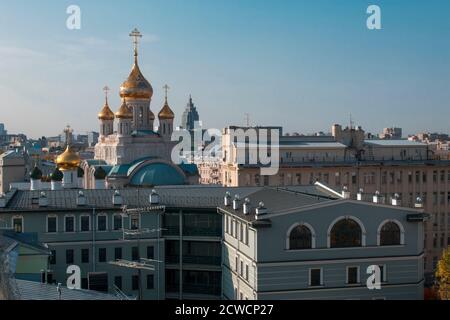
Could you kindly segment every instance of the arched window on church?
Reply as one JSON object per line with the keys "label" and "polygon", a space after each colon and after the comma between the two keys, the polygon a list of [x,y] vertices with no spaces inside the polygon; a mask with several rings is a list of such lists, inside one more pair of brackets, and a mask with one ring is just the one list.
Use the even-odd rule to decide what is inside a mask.
{"label": "arched window on church", "polygon": [[343,219],[334,224],[330,234],[330,244],[331,248],[359,247],[363,246],[362,245],[362,231],[360,225],[355,221],[351,219]]}
{"label": "arched window on church", "polygon": [[380,244],[381,246],[385,246],[400,245],[401,243],[401,230],[398,224],[392,221],[386,223],[381,227],[380,234]]}
{"label": "arched window on church", "polygon": [[310,229],[306,226],[304,225],[298,225],[290,232],[289,237],[289,250],[293,250],[310,249],[312,248],[312,233]]}

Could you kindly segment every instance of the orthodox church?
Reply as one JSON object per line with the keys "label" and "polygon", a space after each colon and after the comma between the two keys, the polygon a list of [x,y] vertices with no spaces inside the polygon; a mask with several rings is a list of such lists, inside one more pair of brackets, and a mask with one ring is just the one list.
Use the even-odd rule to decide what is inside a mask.
{"label": "orthodox church", "polygon": [[105,87],[105,104],[98,115],[100,126],[100,133],[99,140],[95,148],[95,160],[87,160],[80,163],[84,173],[84,187],[90,189],[105,187],[114,188],[164,185],[197,184],[199,180],[197,166],[190,164],[174,165],[171,160],[171,151],[178,142],[171,140],[174,127],[174,113],[168,104],[168,94],[169,86],[165,86],[165,100],[163,106],[158,114],[158,129],[155,130],[155,115],[151,109],[153,90],[152,86],[141,72],[138,61],[138,41],[142,36],[136,28],[130,35],[134,41],[134,62],[131,72],[120,88],[120,95],[122,102],[116,113],[112,111],[108,101],[108,94],[109,88]]}

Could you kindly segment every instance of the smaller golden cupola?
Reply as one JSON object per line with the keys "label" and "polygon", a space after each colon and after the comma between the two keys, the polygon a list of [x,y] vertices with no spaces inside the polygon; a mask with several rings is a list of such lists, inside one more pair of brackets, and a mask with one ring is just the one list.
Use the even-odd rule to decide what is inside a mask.
{"label": "smaller golden cupola", "polygon": [[133,115],[131,111],[127,105],[126,100],[125,98],[124,98],[121,106],[117,112],[115,113],[115,117],[118,119],[133,119]]}
{"label": "smaller golden cupola", "polygon": [[56,160],[57,168],[62,171],[77,170],[81,162],[81,159],[78,153],[74,151],[72,147],[69,144],[66,149],[62,154],[58,156]]}
{"label": "smaller golden cupola", "polygon": [[104,106],[98,115],[98,119],[101,120],[107,121],[114,120],[114,114],[110,108],[108,102],[108,93],[109,89],[110,88],[106,87],[103,89],[105,92],[105,104]]}
{"label": "smaller golden cupola", "polygon": [[165,90],[165,103],[163,107],[159,113],[158,118],[161,120],[173,120],[175,117],[174,113],[171,109],[168,103],[168,90],[170,89],[168,85],[166,85],[163,87]]}

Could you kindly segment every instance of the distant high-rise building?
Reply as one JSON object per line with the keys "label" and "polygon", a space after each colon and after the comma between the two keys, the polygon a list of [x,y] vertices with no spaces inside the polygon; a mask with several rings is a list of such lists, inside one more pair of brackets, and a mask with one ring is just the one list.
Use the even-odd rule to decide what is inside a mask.
{"label": "distant high-rise building", "polygon": [[4,136],[7,135],[7,131],[5,129],[5,125],[2,123],[0,123],[0,136]]}
{"label": "distant high-rise building", "polygon": [[99,137],[99,133],[97,132],[95,132],[91,131],[93,132],[88,132],[87,137],[88,135],[88,143],[89,147],[91,147],[95,146],[98,142]]}
{"label": "distant high-rise building", "polygon": [[191,131],[195,129],[195,122],[199,122],[199,115],[195,106],[192,99],[192,96],[190,96],[189,101],[183,114],[182,117],[181,129],[185,129],[189,131]]}
{"label": "distant high-rise building", "polygon": [[402,139],[402,129],[400,128],[392,127],[390,128],[385,128],[383,129],[383,133],[378,136],[382,139],[386,139],[387,140],[391,139],[395,140]]}

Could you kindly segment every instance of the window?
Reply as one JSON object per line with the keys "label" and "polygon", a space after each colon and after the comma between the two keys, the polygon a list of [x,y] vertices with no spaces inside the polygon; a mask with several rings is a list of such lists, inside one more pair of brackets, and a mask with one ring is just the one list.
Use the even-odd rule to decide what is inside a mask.
{"label": "window", "polygon": [[99,248],[99,263],[105,263],[107,259],[107,253],[106,248]]}
{"label": "window", "polygon": [[138,230],[140,227],[140,218],[139,214],[132,214],[130,217],[130,229],[133,230]]}
{"label": "window", "polygon": [[307,226],[303,225],[298,225],[290,232],[289,239],[289,249],[292,250],[307,249],[311,249],[312,247],[312,235],[311,231]]}
{"label": "window", "polygon": [[248,282],[249,279],[249,267],[247,264],[245,267],[245,277]]}
{"label": "window", "polygon": [[137,275],[133,275],[132,278],[132,290],[134,291],[139,290],[139,276]]}
{"label": "window", "polygon": [[122,277],[120,276],[115,276],[114,281],[114,285],[120,290],[122,290]]}
{"label": "window", "polygon": [[390,221],[392,222],[388,222],[383,225],[380,231],[380,245],[383,246],[400,245],[401,243],[401,230],[398,224],[394,222]]}
{"label": "window", "polygon": [[346,218],[337,222],[333,227],[330,234],[330,247],[333,248],[358,247],[362,247],[362,232],[361,228],[357,222],[351,219]]}
{"label": "window", "polygon": [[107,216],[105,215],[101,215],[97,216],[97,227],[98,231],[106,231],[107,229]]}
{"label": "window", "polygon": [[237,256],[235,259],[235,271],[238,272],[239,266],[239,260]]}
{"label": "window", "polygon": [[66,251],[66,264],[73,264],[74,262],[74,250],[70,249],[69,249],[67,250]]}
{"label": "window", "polygon": [[49,264],[54,265],[56,264],[56,250],[51,250],[51,254],[49,258]]}
{"label": "window", "polygon": [[90,216],[85,215],[80,217],[80,231],[82,232],[86,232],[90,231]]}
{"label": "window", "polygon": [[73,216],[66,216],[65,219],[65,232],[75,232],[75,217]]}
{"label": "window", "polygon": [[89,249],[82,249],[81,252],[81,257],[82,263],[89,263]]}
{"label": "window", "polygon": [[122,248],[115,248],[115,260],[121,260],[122,258]]}
{"label": "window", "polygon": [[12,219],[12,223],[14,232],[19,233],[23,233],[23,217],[15,217]]}
{"label": "window", "polygon": [[360,283],[360,276],[359,267],[347,267],[347,284],[356,284]]}
{"label": "window", "polygon": [[323,282],[322,281],[322,269],[310,269],[310,281],[309,285],[312,287],[322,286]]}
{"label": "window", "polygon": [[244,266],[243,261],[240,261],[240,274],[242,278],[244,274]]}
{"label": "window", "polygon": [[385,265],[379,265],[380,271],[381,275],[380,273],[381,282],[387,282],[387,278],[386,267]]}
{"label": "window", "polygon": [[149,290],[154,289],[154,275],[147,275],[147,289]]}
{"label": "window", "polygon": [[117,231],[122,229],[122,216],[120,215],[114,215],[113,220],[113,227],[114,231]]}
{"label": "window", "polygon": [[147,249],[147,259],[153,260],[154,258],[154,247],[152,246],[148,246]]}
{"label": "window", "polygon": [[132,261],[139,261],[140,259],[139,252],[139,248],[137,247],[132,247]]}
{"label": "window", "polygon": [[57,217],[55,216],[48,216],[47,219],[47,233],[56,233],[57,231]]}

